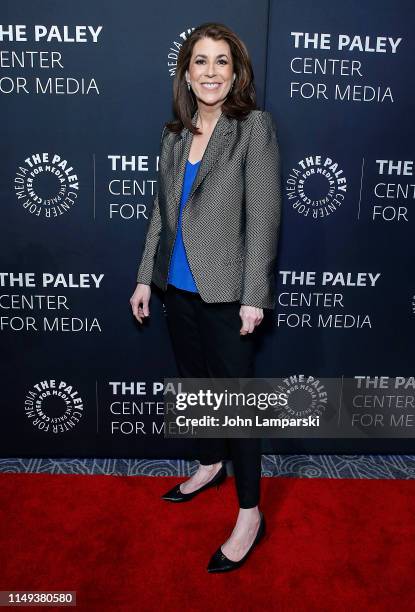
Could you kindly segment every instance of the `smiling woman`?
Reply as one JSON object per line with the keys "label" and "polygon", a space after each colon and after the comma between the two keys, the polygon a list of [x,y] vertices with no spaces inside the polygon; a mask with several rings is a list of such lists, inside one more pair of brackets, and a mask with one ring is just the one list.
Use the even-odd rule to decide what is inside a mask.
{"label": "smiling woman", "polygon": [[[152,282],[163,291],[167,324],[180,376],[184,378],[252,378],[254,374],[254,331],[264,318],[264,309],[274,309],[276,300],[274,269],[276,258],[281,207],[280,160],[275,124],[270,113],[257,108],[251,63],[247,49],[235,33],[222,24],[208,23],[196,28],[181,47],[173,87],[174,120],[165,124],[162,134],[158,186],[137,273],[137,286],[130,300],[134,315],[140,323],[148,316]],[[239,506],[236,524],[229,538],[213,554],[207,567],[208,572],[222,572],[239,568],[265,533],[265,519],[259,508],[261,465],[260,437],[198,438],[197,452],[198,468],[189,479],[166,492],[162,499],[171,502],[188,501],[208,488],[219,484],[226,476],[225,458],[232,458]]]}
{"label": "smiling woman", "polygon": [[[196,43],[189,67],[185,74],[188,90],[193,92],[196,98],[199,98],[199,126],[204,131],[194,134],[188,157],[189,162],[195,159],[200,160],[203,156],[217,121],[221,113],[221,109],[218,109],[218,103],[224,99],[230,92],[236,77],[233,71],[232,59],[228,43],[224,40],[216,40],[205,38]],[[213,56],[213,64],[207,60]],[[205,112],[200,110],[202,105]]]}

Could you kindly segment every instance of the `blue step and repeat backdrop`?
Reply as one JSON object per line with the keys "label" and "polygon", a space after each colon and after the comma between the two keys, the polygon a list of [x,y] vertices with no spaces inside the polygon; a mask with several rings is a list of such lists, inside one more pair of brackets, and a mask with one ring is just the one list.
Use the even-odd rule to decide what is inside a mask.
{"label": "blue step and repeat backdrop", "polygon": [[1,456],[192,458],[194,440],[163,438],[163,378],[177,376],[164,313],[163,295],[153,291],[150,321],[142,329],[132,316],[130,304],[147,221],[156,191],[159,141],[163,124],[171,118],[172,87],[178,51],[194,27],[210,20],[229,25],[246,43],[253,63],[259,107],[271,111],[276,123],[282,158],[283,209],[278,262],[278,304],[257,330],[258,346],[256,369],[257,377],[283,377],[298,415],[319,404],[324,414],[325,379],[356,381],[347,410],[337,408],[333,398],[325,417],[333,425],[331,438],[263,440],[263,452],[411,452],[414,447],[414,324],[415,320],[414,239],[414,5],[408,1],[366,0],[333,5],[329,0],[292,0],[216,2],[201,6],[191,2],[145,4],[127,0],[116,3],[91,0],[80,3],[24,0],[2,4],[0,32],[1,168],[1,415]]}

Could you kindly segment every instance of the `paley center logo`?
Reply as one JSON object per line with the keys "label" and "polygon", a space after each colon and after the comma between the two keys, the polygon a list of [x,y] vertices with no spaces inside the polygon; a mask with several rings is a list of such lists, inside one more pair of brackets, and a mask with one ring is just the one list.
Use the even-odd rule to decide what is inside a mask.
{"label": "paley center logo", "polygon": [[286,180],[286,192],[289,200],[294,210],[304,217],[310,217],[314,219],[324,218],[337,211],[344,203],[347,190],[347,180],[342,169],[337,161],[330,157],[318,155],[312,155],[299,160],[289,173]]}
{"label": "paley center logo", "polygon": [[328,393],[324,385],[319,379],[312,376],[306,376],[302,374],[294,374],[284,378],[275,390],[287,396],[288,402],[283,408],[279,407],[273,408],[280,418],[306,418],[309,416],[322,416],[327,408],[328,397]]}
{"label": "paley center logo", "polygon": [[174,39],[171,43],[168,53],[167,58],[167,64],[170,76],[173,77],[175,76],[177,64],[178,56],[181,48],[183,44],[187,39],[195,28],[196,27],[190,27],[183,31],[178,35],[178,39]]}
{"label": "paley center logo", "polygon": [[35,385],[27,392],[24,403],[25,414],[32,423],[35,428],[41,431],[57,434],[72,430],[77,424],[84,414],[84,409],[83,400],[76,389],[65,381],[61,380],[49,379],[51,380],[43,380]]}
{"label": "paley center logo", "polygon": [[42,152],[44,153],[35,153],[26,158],[22,164],[17,169],[14,180],[14,187],[17,199],[25,210],[30,214],[48,219],[57,217],[67,212],[73,207],[79,196],[79,180],[76,172],[70,162],[57,153]]}

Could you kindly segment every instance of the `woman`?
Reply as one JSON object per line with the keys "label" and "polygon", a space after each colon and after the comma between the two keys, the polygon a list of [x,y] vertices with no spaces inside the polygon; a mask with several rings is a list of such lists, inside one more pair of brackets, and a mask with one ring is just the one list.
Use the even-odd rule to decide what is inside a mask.
{"label": "woman", "polygon": [[[173,90],[175,119],[164,127],[161,142],[158,185],[137,276],[137,286],[130,301],[134,315],[141,324],[148,315],[152,281],[164,291],[168,327],[180,376],[192,378],[226,377],[241,378],[254,376],[254,331],[264,318],[263,308],[275,308],[275,267],[281,204],[279,152],[274,122],[269,112],[256,109],[253,71],[245,44],[223,24],[207,23],[195,28],[180,50]],[[229,571],[241,566],[265,532],[265,518],[259,507],[261,464],[260,439],[249,438],[211,439],[199,439],[199,468],[189,479],[167,492],[162,499],[174,502],[187,501],[208,488],[222,482],[226,476],[225,457],[228,451],[233,462],[239,509],[235,526],[229,538],[213,554],[207,568],[211,572]]]}

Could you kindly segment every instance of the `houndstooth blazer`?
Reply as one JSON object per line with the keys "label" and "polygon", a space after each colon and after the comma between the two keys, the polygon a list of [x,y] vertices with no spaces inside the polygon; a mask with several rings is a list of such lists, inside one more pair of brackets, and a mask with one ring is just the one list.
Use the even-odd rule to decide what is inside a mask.
{"label": "houndstooth blazer", "polygon": [[[182,231],[187,257],[201,298],[208,303],[238,301],[243,304],[264,308],[275,308],[275,268],[281,211],[280,154],[273,118],[268,111],[252,110],[245,120],[229,119],[223,112],[219,117],[205,150],[182,214]],[[177,135],[164,128],[161,138],[157,192],[149,219],[137,275],[137,282],[150,285],[152,281],[163,290],[167,290],[167,276],[176,234],[184,174],[193,135],[186,127]],[[197,110],[191,119],[196,124]]]}

